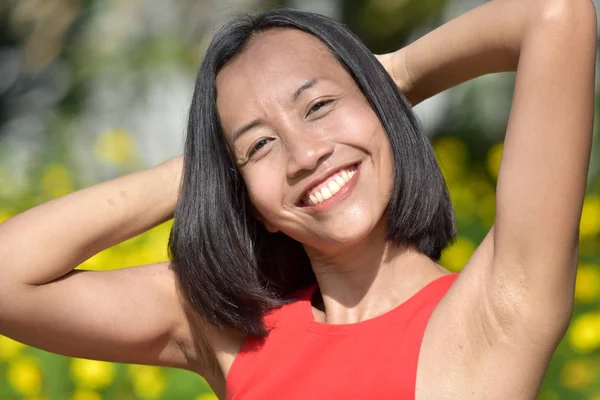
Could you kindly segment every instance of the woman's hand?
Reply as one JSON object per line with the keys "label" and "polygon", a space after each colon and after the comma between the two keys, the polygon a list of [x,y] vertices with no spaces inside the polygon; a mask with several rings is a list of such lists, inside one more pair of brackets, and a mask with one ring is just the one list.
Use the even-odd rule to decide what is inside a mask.
{"label": "woman's hand", "polygon": [[410,97],[411,92],[413,88],[413,84],[407,67],[406,56],[406,47],[394,52],[378,55],[375,56],[395,82],[397,86],[405,95],[411,105],[414,104]]}
{"label": "woman's hand", "polygon": [[450,21],[396,52],[375,56],[388,72],[413,106],[449,88],[479,76],[491,73],[516,70],[524,28],[529,10],[535,10],[545,5],[549,1],[543,0],[524,1],[520,0],[493,0]]}

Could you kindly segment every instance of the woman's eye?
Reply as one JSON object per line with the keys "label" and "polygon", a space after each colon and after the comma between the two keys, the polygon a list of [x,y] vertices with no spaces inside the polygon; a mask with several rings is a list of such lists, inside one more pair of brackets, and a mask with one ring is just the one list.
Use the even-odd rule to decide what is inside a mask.
{"label": "woman's eye", "polygon": [[269,138],[263,138],[259,140],[250,148],[248,155],[248,157],[250,157],[255,153],[258,151],[268,143],[271,139]]}
{"label": "woman's eye", "polygon": [[307,116],[313,113],[318,111],[325,106],[330,103],[334,101],[333,99],[330,99],[326,100],[322,100],[314,104],[310,109],[307,115]]}

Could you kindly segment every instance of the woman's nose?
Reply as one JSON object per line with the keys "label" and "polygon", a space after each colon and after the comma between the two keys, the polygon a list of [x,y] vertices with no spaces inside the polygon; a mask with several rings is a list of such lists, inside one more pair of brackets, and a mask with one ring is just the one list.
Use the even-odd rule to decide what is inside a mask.
{"label": "woman's nose", "polygon": [[287,177],[292,178],[303,171],[310,171],[315,169],[333,153],[334,145],[329,141],[317,135],[306,132],[306,134],[298,135],[286,143],[288,154]]}

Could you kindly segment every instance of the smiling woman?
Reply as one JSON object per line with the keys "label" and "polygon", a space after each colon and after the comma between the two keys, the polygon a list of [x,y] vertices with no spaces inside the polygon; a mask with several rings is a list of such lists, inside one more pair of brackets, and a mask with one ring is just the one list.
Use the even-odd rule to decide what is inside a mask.
{"label": "smiling woman", "polygon": [[[283,305],[285,296],[316,281],[305,251],[330,252],[361,242],[372,232],[385,235],[399,245],[412,245],[435,261],[454,234],[453,215],[446,187],[428,141],[420,131],[415,116],[401,93],[377,60],[352,33],[334,21],[318,15],[279,9],[254,17],[239,18],[226,25],[214,38],[201,67],[190,112],[182,192],[171,238],[171,250],[176,271],[190,300],[213,325],[232,327],[257,336],[266,334],[261,317],[267,309]],[[336,188],[335,175],[357,173],[349,185],[332,196]],[[311,190],[326,201],[307,208]],[[342,205],[337,203],[349,196],[353,196]]]}
{"label": "smiling woman", "polygon": [[[0,333],[36,347],[74,357],[184,368],[202,375],[222,399],[367,399],[534,399],[551,356],[570,322],[577,259],[579,226],[591,146],[596,31],[595,10],[590,0],[493,0],[449,22],[398,52],[375,57],[342,25],[317,15],[287,10],[272,11],[253,17],[237,17],[215,35],[200,69],[191,106],[185,156],[146,170],[66,195],[9,219],[0,226]],[[454,221],[446,187],[430,147],[409,107],[440,91],[486,73],[517,70],[517,80],[498,178],[495,224],[459,274],[451,274],[436,262],[454,235]],[[73,271],[85,259],[172,217],[176,216],[169,243],[173,262],[103,272]]]}

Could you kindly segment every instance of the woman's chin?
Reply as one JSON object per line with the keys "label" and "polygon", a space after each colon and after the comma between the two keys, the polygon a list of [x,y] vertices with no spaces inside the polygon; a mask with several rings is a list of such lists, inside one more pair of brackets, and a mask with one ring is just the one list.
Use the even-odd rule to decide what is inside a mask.
{"label": "woman's chin", "polygon": [[370,223],[366,221],[356,222],[358,221],[351,221],[345,223],[335,224],[331,226],[324,227],[325,229],[317,235],[311,235],[311,237],[306,237],[301,241],[307,248],[311,248],[321,253],[334,253],[360,245],[362,243],[370,242],[374,240],[383,240],[385,233],[376,233],[375,230],[377,223]]}

